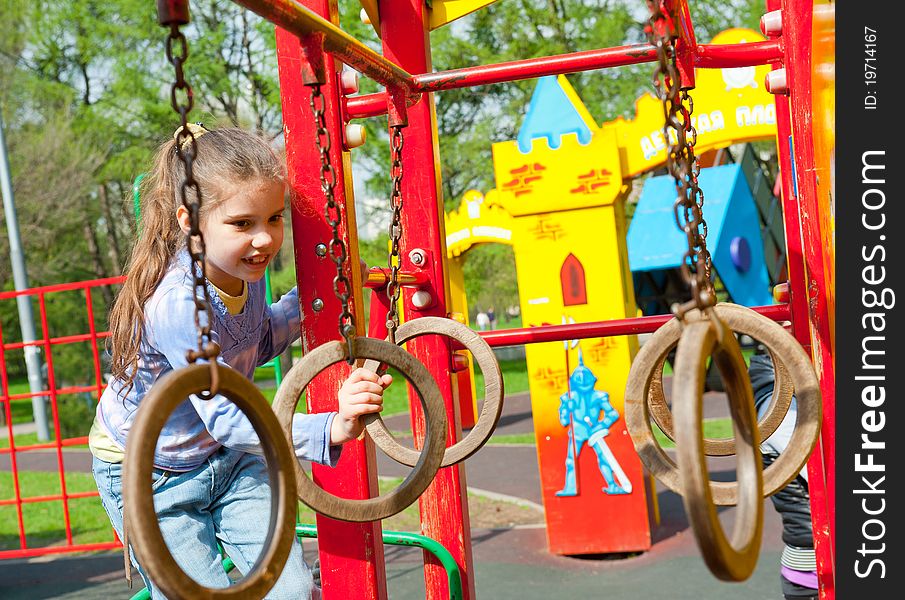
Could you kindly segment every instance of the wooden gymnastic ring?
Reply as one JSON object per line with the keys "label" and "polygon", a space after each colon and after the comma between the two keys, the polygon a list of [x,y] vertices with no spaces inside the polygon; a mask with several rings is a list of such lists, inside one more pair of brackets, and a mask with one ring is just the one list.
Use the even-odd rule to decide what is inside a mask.
{"label": "wooden gymnastic ring", "polygon": [[[735,337],[730,329],[716,318],[691,323],[685,326],[677,348],[673,388],[679,470],[682,482],[684,506],[697,542],[708,568],[720,579],[728,581],[742,581],[750,577],[756,565],[760,549],[763,520],[763,491],[762,468],[752,390],[745,362]],[[706,457],[704,453],[702,406],[707,357],[711,355],[720,372],[728,396],[736,442],[738,507],[731,541],[727,540],[719,520],[711,491]]]}
{"label": "wooden gymnastic ring", "polygon": [[[764,495],[770,496],[783,488],[798,475],[816,444],[820,429],[822,408],[819,383],[809,358],[798,342],[779,325],[771,322],[776,327],[764,325],[757,338],[777,356],[781,356],[795,394],[797,403],[797,419],[789,444],[780,457],[765,469],[763,475]],[[673,347],[673,329],[678,330],[681,325],[675,318],[658,329],[640,349],[631,365],[625,395],[625,422],[639,456],[648,471],[666,486],[679,494],[683,493],[676,464],[660,446],[652,432],[648,400],[651,383],[658,367]],[[737,503],[737,484],[733,482],[712,482],[711,489],[715,503],[719,505],[733,505]],[[700,320],[700,313],[695,310],[685,315],[688,321]],[[755,311],[742,307],[738,314]]]}
{"label": "wooden gymnastic ring", "polygon": [[[398,328],[395,335],[397,345],[411,339],[430,334],[443,335],[458,341],[470,351],[484,374],[485,388],[485,397],[480,415],[472,430],[462,439],[446,449],[440,467],[445,467],[461,462],[476,453],[491,437],[499,420],[503,406],[503,381],[499,364],[489,344],[476,332],[463,324],[448,318],[427,316],[407,321]],[[366,415],[365,422],[369,434],[379,448],[390,457],[403,465],[414,466],[422,453],[401,445],[387,428],[380,415]],[[378,363],[370,359],[363,367],[376,372]]]}
{"label": "wooden gymnastic ring", "polygon": [[[427,368],[400,347],[383,340],[356,336],[352,341],[354,356],[384,362],[397,369],[409,380],[417,392],[424,408],[426,424],[426,433],[422,452],[412,471],[394,491],[376,498],[354,500],[336,497],[317,486],[308,476],[297,460],[294,461],[299,499],[318,513],[343,521],[366,522],[384,519],[400,512],[413,503],[429,485],[439,468],[443,456],[447,426],[446,412],[440,390]],[[287,438],[292,441],[292,420],[300,397],[315,376],[330,366],[346,360],[349,355],[345,342],[334,341],[322,345],[308,352],[285,376],[274,399],[273,408]]]}
{"label": "wooden gymnastic ring", "polygon": [[[758,424],[761,443],[773,434],[782,422],[790,407],[793,393],[790,377],[780,356],[768,349],[774,366],[775,382],[772,398],[766,412]],[[723,302],[713,307],[717,315],[733,332],[744,334],[759,340],[758,336],[766,332],[774,337],[781,336],[775,329],[781,327],[771,320],[748,308]],[[675,442],[672,414],[666,403],[662,385],[662,372],[665,361],[665,356],[656,369],[651,384],[648,400],[651,416],[667,438]],[[735,453],[735,443],[733,438],[719,439],[704,438],[704,453],[709,456],[729,456]],[[672,347],[677,344],[681,332],[679,327],[671,326],[668,331],[674,339]]]}
{"label": "wooden gymnastic ring", "polygon": [[158,524],[151,485],[155,451],[159,434],[175,408],[193,394],[210,389],[212,372],[207,364],[195,364],[169,373],[155,382],[141,404],[127,440],[123,471],[123,490],[124,516],[129,528],[130,539],[139,562],[158,587],[170,598],[203,599],[207,600],[222,599],[263,598],[278,580],[292,547],[296,520],[295,475],[288,467],[295,457],[270,406],[255,385],[236,371],[224,365],[219,366],[219,393],[237,405],[245,414],[260,438],[272,490],[270,517],[264,548],[254,567],[242,580],[227,588],[208,588],[199,584],[181,569],[169,551]]}

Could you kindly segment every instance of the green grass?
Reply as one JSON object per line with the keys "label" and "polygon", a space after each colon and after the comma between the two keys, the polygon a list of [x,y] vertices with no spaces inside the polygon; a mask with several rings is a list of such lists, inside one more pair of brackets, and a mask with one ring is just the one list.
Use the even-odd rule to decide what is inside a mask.
{"label": "green grass", "polygon": [[[61,545],[66,543],[62,500],[22,504],[23,518],[27,544],[31,548]],[[84,544],[114,541],[112,528],[98,497],[70,499],[68,504],[74,544]],[[60,494],[59,473],[19,471],[20,494],[24,497],[31,497]],[[18,519],[15,506],[0,506],[0,550],[19,549]],[[96,491],[96,486],[92,475],[87,473],[66,472],[66,484],[68,493]],[[14,495],[11,472],[0,472],[0,499],[12,499]]]}
{"label": "green grass", "polygon": [[[398,371],[390,368],[389,373],[393,375],[394,383],[384,392],[384,407],[383,416],[386,417],[409,412],[408,385]],[[504,360],[499,363],[503,377],[505,393],[510,394],[525,392],[529,390],[527,367],[524,359],[518,360]],[[475,369],[475,384],[478,401],[484,398],[484,378],[482,373]]]}
{"label": "green grass", "polygon": [[[23,504],[23,517],[27,546],[33,548],[66,544],[62,501],[49,501]],[[111,526],[98,496],[69,500],[70,520],[75,544],[101,543],[114,540]],[[533,509],[469,493],[469,511],[477,518],[484,517],[493,521],[495,515],[504,509],[515,525],[521,522],[537,522],[539,517]],[[60,494],[59,474],[27,471],[18,473],[22,497],[30,497]],[[19,549],[18,519],[15,506],[0,506],[0,550]],[[396,515],[381,522],[385,530],[420,532],[419,506],[415,503]],[[66,473],[67,490],[71,493],[97,490],[92,475],[85,473]],[[10,499],[14,497],[11,472],[0,472],[0,499]],[[381,478],[378,482],[380,495],[386,494],[401,485],[402,478]],[[299,504],[298,521],[304,523],[315,523],[315,513],[305,505]]]}
{"label": "green grass", "polygon": [[536,442],[534,433],[524,433],[522,434],[493,435],[487,442],[488,445],[501,444],[532,445],[535,445]]}
{"label": "green grass", "polygon": [[[10,403],[10,410],[13,424],[25,423],[33,421],[33,407],[31,398],[15,400]],[[23,378],[22,379],[9,381],[8,388],[8,392],[9,396],[28,393],[30,389],[27,379]],[[0,409],[3,413],[5,423],[5,402],[0,405]]]}
{"label": "green grass", "polygon": [[[703,432],[705,438],[714,439],[729,438],[733,437],[732,421],[728,418],[718,418],[714,419],[705,419],[703,423]],[[662,448],[675,448],[675,443],[668,439],[664,433],[653,423],[652,427],[655,438]]]}

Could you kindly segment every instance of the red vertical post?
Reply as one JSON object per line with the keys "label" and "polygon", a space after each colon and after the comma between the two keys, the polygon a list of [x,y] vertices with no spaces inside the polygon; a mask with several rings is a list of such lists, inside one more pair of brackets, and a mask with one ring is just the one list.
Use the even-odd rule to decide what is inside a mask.
{"label": "red vertical post", "polygon": [[2,333],[2,326],[0,326],[0,393],[4,398],[4,406],[8,432],[10,463],[16,510],[20,549],[25,549],[27,545],[24,526],[21,491],[18,477],[17,456],[12,419],[8,374],[6,368],[6,356]]}
{"label": "red vertical post", "polygon": [[46,304],[46,297],[44,293],[39,293],[39,300],[40,315],[47,366],[47,385],[49,390],[54,424],[55,442],[61,490],[65,533],[68,546],[73,544],[68,502],[68,497],[65,478],[65,471],[62,448],[61,430],[59,420],[58,395],[52,354]]}
{"label": "red vertical post", "polygon": [[[798,210],[792,225],[799,229],[793,232],[798,242],[795,260],[803,262],[802,277],[792,272],[793,257],[790,249],[790,291],[792,295],[793,327],[797,338],[806,337],[820,382],[823,401],[823,420],[820,443],[808,464],[810,498],[821,599],[835,599],[835,565],[833,553],[835,538],[835,388],[834,359],[825,286],[827,280],[822,252],[826,251],[821,233],[815,175],[815,159],[812,132],[811,97],[811,44],[812,4],[783,0],[783,45],[789,92],[788,103],[777,97],[777,113],[780,155],[784,169],[783,185],[784,205],[788,204]],[[768,0],[768,10],[779,8],[780,0]],[[806,312],[801,309],[804,301]]]}
{"label": "red vertical post", "polygon": [[86,306],[92,353],[95,369],[96,393],[96,400],[100,400],[99,399],[104,387],[100,356],[98,348],[98,343],[99,339],[94,320],[94,315],[91,291],[91,287],[85,287]]}
{"label": "red vertical post", "polygon": [[[447,317],[449,300],[445,260],[446,254],[443,203],[439,179],[439,154],[437,144],[436,116],[432,96],[427,95],[407,110],[408,125],[404,131],[402,196],[403,194],[401,265],[404,270],[425,270],[429,275],[429,284],[425,289],[432,295],[433,303],[423,309],[416,309],[411,302],[413,291],[407,288],[404,293],[404,311],[407,319],[423,316]],[[436,540],[449,550],[457,562],[462,576],[464,599],[474,599],[474,583],[464,466],[460,464],[441,469],[434,481],[419,501],[423,534]],[[379,4],[384,55],[410,73],[427,73],[432,72],[427,9],[423,0],[381,0]],[[447,340],[429,336],[407,342],[407,350],[427,366],[436,379],[443,394],[450,426],[446,444],[452,444],[462,436],[451,375],[451,351]],[[450,598],[444,569],[433,556],[425,552],[425,586],[427,599],[438,600]],[[425,432],[421,407],[410,390],[413,429],[416,446],[423,444]],[[427,258],[421,265],[413,265],[407,254],[415,248],[423,250]]]}
{"label": "red vertical post", "polygon": [[[311,90],[302,84],[301,65],[303,60],[299,38],[277,27],[276,39],[291,207],[299,299],[302,317],[302,345],[304,353],[326,342],[339,339],[338,319],[341,309],[333,290],[335,267],[329,255],[331,231],[324,215],[325,198],[320,181],[321,162],[316,146],[317,134],[310,104]],[[343,600],[350,598],[382,600],[386,598],[385,564],[380,523],[345,523],[317,515],[317,524],[324,600]],[[362,281],[358,258],[356,232],[348,156],[343,150],[343,125],[339,109],[338,65],[330,55],[325,55],[326,82],[321,88],[325,100],[327,124],[332,144],[330,151],[331,163],[336,172],[335,200],[343,209],[340,237],[350,251],[345,270],[352,284],[354,303],[351,309],[356,318],[357,334],[363,334],[365,321],[361,299]],[[339,464],[335,468],[313,465],[312,476],[327,492],[347,498],[363,499],[378,495],[373,442],[356,440],[345,444]],[[348,371],[344,362],[327,370],[309,386],[307,398],[310,413],[336,410],[336,395]],[[303,0],[302,4],[335,23],[339,22],[336,2],[327,0]],[[329,253],[320,257],[315,248],[322,243],[327,245]],[[315,300],[323,302],[323,309],[315,310]]]}

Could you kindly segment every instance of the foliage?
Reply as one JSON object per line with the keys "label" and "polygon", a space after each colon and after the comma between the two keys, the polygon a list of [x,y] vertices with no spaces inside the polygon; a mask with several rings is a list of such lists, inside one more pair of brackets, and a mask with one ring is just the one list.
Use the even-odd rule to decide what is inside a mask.
{"label": "foliage", "polygon": [[493,307],[499,319],[505,315],[507,307],[519,304],[514,253],[511,246],[500,244],[483,244],[471,249],[467,254],[463,269],[466,293],[469,304],[471,323],[478,311]]}
{"label": "foliage", "polygon": [[[171,135],[179,119],[169,104],[173,70],[163,55],[166,31],[157,25],[154,3],[138,0],[0,0],[0,107],[10,159],[15,197],[31,286],[119,275],[127,258],[135,227],[130,184],[145,170],[156,146]],[[495,3],[431,33],[433,68],[442,70],[641,42],[644,4],[617,0],[506,0]],[[280,144],[282,126],[273,26],[228,0],[193,0],[191,25],[185,28],[190,51],[185,74],[194,91],[195,106],[189,118],[214,126],[233,124],[260,130]],[[515,138],[536,82],[531,80],[442,92],[435,97],[444,204],[451,209],[469,187],[486,191],[493,186],[491,143]],[[632,114],[635,97],[650,88],[650,64],[569,75],[569,79],[595,118],[602,121]],[[386,201],[369,209],[369,198],[389,198],[389,153],[386,118],[366,120],[370,142],[352,153],[360,185],[360,223],[388,222]],[[489,246],[470,252],[466,272],[472,305],[494,305],[501,314],[517,297],[512,256],[506,248]],[[705,41],[729,25],[755,27],[764,5],[756,0],[698,0],[692,8],[699,40]],[[371,27],[360,22],[358,0],[339,0],[342,27],[377,50],[382,44]],[[59,335],[87,332],[77,326],[80,298],[57,301],[72,304],[48,315],[50,329]],[[295,284],[290,247],[274,267],[275,296]],[[361,243],[360,253],[368,265],[386,265],[386,234]],[[19,340],[15,302],[0,302],[0,321],[6,342]],[[71,363],[62,348],[58,356],[62,377],[77,383],[89,369]],[[0,281],[11,290],[8,248],[0,244]],[[113,289],[102,291],[95,312],[101,322],[112,299]],[[362,79],[362,94],[379,90],[376,83]]]}
{"label": "foliage", "polygon": [[[645,42],[642,26],[645,13],[644,4],[611,0],[549,0],[541,2],[501,0],[431,33],[432,59],[435,71]],[[515,139],[536,83],[535,79],[466,89],[451,90],[435,95],[443,198],[447,211],[457,207],[464,192],[472,188],[484,191],[494,188],[491,143]],[[591,113],[600,122],[633,115],[635,99],[651,88],[651,65],[638,65],[568,75],[569,80]],[[512,252],[500,247],[486,246],[469,251],[465,269],[467,293],[471,307],[494,305],[498,308],[518,303]],[[728,26],[756,28],[764,4],[753,0],[701,0],[692,6],[698,39],[706,41]],[[388,198],[390,191],[387,119],[371,119],[366,122],[370,142],[352,153],[356,164],[368,175],[365,188],[372,197]],[[379,50],[380,42],[371,28],[346,15],[356,15],[361,8],[357,0],[340,0],[341,23],[352,34]],[[368,217],[385,223],[388,214],[383,204],[363,208]],[[375,83],[362,81],[362,93],[377,91]]]}
{"label": "foliage", "polygon": [[76,396],[70,395],[58,399],[57,408],[61,435],[61,439],[66,439],[87,436],[95,416],[95,403],[89,394]]}

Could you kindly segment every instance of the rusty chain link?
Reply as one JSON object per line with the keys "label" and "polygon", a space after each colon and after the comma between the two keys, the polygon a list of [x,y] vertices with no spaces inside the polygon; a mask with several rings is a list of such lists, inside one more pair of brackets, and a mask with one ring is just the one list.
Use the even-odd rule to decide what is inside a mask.
{"label": "rusty chain link", "polygon": [[[213,341],[211,332],[212,310],[210,294],[207,287],[206,266],[206,246],[200,227],[200,213],[203,200],[201,189],[193,174],[193,164],[197,154],[197,140],[188,123],[188,114],[193,106],[193,90],[185,78],[183,66],[189,55],[187,40],[181,31],[179,22],[171,20],[169,34],[166,41],[166,57],[175,69],[175,80],[171,87],[171,105],[180,117],[181,124],[176,137],[175,151],[184,168],[185,176],[179,188],[179,199],[189,214],[190,228],[186,236],[186,243],[189,254],[193,283],[194,321],[198,336],[197,350],[187,350],[186,357],[189,363],[193,363],[202,358],[209,360],[211,375],[210,391],[197,394],[203,399],[209,399],[216,395],[219,379],[216,359],[220,350],[218,345]],[[185,103],[180,102],[180,91],[184,93]],[[189,194],[190,189],[195,193]]]}
{"label": "rusty chain link", "polygon": [[329,245],[330,256],[336,267],[336,275],[333,281],[334,292],[342,307],[338,322],[339,332],[344,339],[348,350],[347,362],[351,365],[355,362],[352,340],[356,329],[354,317],[350,309],[351,283],[343,271],[343,265],[348,255],[346,247],[339,234],[339,228],[342,218],[342,209],[335,200],[336,172],[331,163],[330,152],[332,145],[326,119],[326,102],[321,90],[321,83],[309,84],[312,90],[310,105],[315,118],[316,132],[316,142],[321,161],[320,175],[321,187],[325,197],[325,216],[332,230],[332,238]]}
{"label": "rusty chain link", "polygon": [[711,257],[706,245],[707,225],[703,215],[704,194],[698,184],[700,165],[694,151],[697,134],[692,122],[693,102],[687,90],[681,90],[681,78],[678,67],[676,47],[677,33],[675,17],[664,14],[659,0],[648,0],[651,16],[645,30],[650,43],[656,48],[658,59],[653,75],[653,84],[663,104],[665,121],[663,132],[667,147],[667,169],[675,181],[677,196],[674,206],[676,223],[686,236],[687,249],[683,257],[681,271],[691,290],[692,300],[682,305],[673,306],[673,310],[680,318],[691,308],[706,309],[714,305],[716,298],[711,280]]}
{"label": "rusty chain link", "polygon": [[386,317],[386,325],[388,333],[388,340],[395,345],[395,338],[396,330],[399,326],[398,305],[401,289],[398,278],[401,262],[399,249],[402,230],[401,221],[401,213],[403,202],[401,186],[403,173],[402,154],[404,139],[401,125],[397,125],[392,128],[391,150],[392,162],[391,168],[392,184],[391,202],[393,211],[392,219],[389,229],[391,247],[388,258],[388,265],[390,269],[390,280],[387,286],[386,294],[389,300],[389,307]]}

